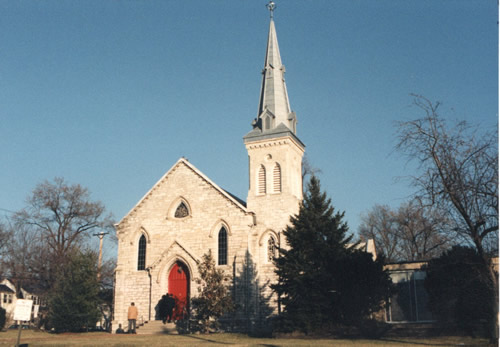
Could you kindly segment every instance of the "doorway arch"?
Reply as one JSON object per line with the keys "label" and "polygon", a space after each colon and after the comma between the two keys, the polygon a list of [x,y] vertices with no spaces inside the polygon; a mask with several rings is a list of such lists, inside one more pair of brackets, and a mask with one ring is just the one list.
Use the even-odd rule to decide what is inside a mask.
{"label": "doorway arch", "polygon": [[168,293],[173,295],[175,300],[176,304],[173,314],[173,319],[178,320],[182,319],[186,317],[189,311],[189,304],[190,282],[190,275],[188,267],[184,263],[180,261],[176,261],[172,267],[169,273],[168,280]]}

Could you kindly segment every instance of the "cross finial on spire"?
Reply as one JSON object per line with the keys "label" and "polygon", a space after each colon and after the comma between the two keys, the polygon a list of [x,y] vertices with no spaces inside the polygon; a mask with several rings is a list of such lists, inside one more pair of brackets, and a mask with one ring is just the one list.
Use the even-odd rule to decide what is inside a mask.
{"label": "cross finial on spire", "polygon": [[276,4],[272,0],[265,6],[269,9],[270,13],[270,18],[273,18],[273,13],[276,7]]}

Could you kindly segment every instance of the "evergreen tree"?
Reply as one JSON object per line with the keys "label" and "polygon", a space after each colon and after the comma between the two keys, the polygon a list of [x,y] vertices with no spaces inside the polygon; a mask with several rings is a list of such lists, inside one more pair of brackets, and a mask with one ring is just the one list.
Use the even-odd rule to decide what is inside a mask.
{"label": "evergreen tree", "polygon": [[193,327],[195,330],[199,330],[203,332],[207,332],[211,330],[217,330],[219,326],[218,319],[226,313],[230,312],[233,308],[233,303],[226,283],[229,279],[222,270],[216,268],[214,260],[210,251],[202,256],[202,261],[198,264],[198,269],[201,278],[196,282],[201,285],[200,295],[192,300],[193,307],[195,312],[195,323]]}
{"label": "evergreen tree", "polygon": [[89,327],[94,327],[97,321],[100,317],[99,306],[99,284],[97,280],[97,258],[95,253],[91,252],[86,252],[74,251],[70,256],[68,262],[60,270],[57,277],[49,298],[49,320],[52,327],[57,331],[72,331],[76,332]]}
{"label": "evergreen tree", "polygon": [[373,261],[371,255],[357,250],[350,243],[352,236],[348,234],[348,224],[343,221],[344,213],[336,212],[326,194],[321,192],[319,180],[313,176],[310,181],[298,214],[291,218],[291,224],[284,231],[287,247],[280,249],[280,255],[275,260],[278,282],[272,287],[278,294],[284,308],[281,318],[282,328],[286,330],[299,330],[310,332],[336,323],[355,324],[370,313],[379,310],[390,286],[389,276],[383,271],[382,260]]}

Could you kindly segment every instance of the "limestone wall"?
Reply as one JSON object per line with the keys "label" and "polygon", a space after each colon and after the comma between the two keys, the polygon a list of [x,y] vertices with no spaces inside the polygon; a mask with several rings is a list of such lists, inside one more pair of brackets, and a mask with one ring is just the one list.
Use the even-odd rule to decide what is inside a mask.
{"label": "limestone wall", "polygon": [[[115,296],[115,323],[126,324],[126,314],[129,303],[133,300],[146,321],[149,317],[149,310],[151,306],[151,318],[154,319],[154,307],[159,300],[168,290],[168,274],[175,262],[179,260],[186,264],[190,273],[190,296],[197,296],[197,262],[201,260],[201,256],[211,250],[213,256],[217,260],[218,242],[218,232],[223,225],[228,233],[228,264],[220,267],[229,273],[233,274],[233,263],[239,257],[243,257],[248,247],[249,231],[253,224],[253,217],[240,205],[229,199],[208,180],[201,176],[189,165],[179,162],[145,197],[117,226],[117,234],[119,241]],[[143,235],[147,236],[146,267],[150,270],[137,271],[138,247],[139,238]],[[189,216],[182,218],[175,218],[175,210],[181,201],[187,205],[190,211]]]}
{"label": "limestone wall", "polygon": [[[232,294],[238,309],[231,318],[235,326],[248,327],[260,319],[268,316],[276,310],[276,298],[272,296],[269,284],[275,281],[274,267],[268,256],[268,238],[273,237],[279,242],[281,231],[288,223],[290,214],[298,212],[299,200],[295,194],[291,194],[285,173],[283,177],[283,192],[255,197],[255,211],[251,211],[218,187],[188,162],[181,159],[174,166],[116,226],[118,241],[118,258],[116,271],[114,327],[120,324],[127,326],[127,310],[131,302],[135,302],[142,320],[155,319],[155,307],[160,299],[168,290],[168,277],[171,269],[178,260],[187,266],[190,278],[189,293],[190,298],[197,296],[199,292],[196,280],[199,276],[197,266],[202,256],[210,250],[216,262],[218,258],[218,233],[222,226],[227,230],[228,250],[227,265],[219,265],[230,277]],[[139,240],[143,234],[146,239],[146,270],[137,270]],[[188,216],[181,218],[175,217],[175,211],[181,202],[188,208]],[[299,161],[300,152],[289,151],[288,156],[296,155]]]}

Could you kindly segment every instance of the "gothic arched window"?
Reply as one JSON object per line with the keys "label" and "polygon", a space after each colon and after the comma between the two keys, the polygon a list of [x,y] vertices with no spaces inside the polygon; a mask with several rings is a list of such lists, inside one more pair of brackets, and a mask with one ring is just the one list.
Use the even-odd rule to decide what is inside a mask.
{"label": "gothic arched window", "polygon": [[218,265],[227,265],[227,233],[226,228],[222,227],[219,232],[218,237]]}
{"label": "gothic arched window", "polygon": [[178,206],[175,212],[174,217],[177,218],[183,218],[189,216],[189,210],[184,202],[181,202]]}
{"label": "gothic arched window", "polygon": [[143,234],[139,240],[138,249],[138,261],[137,270],[145,270],[146,254],[146,239],[144,235]]}
{"label": "gothic arched window", "polygon": [[268,240],[267,257],[268,255],[267,260],[268,262],[272,262],[275,257],[276,257],[277,253],[277,248],[276,241],[273,236],[270,236]]}
{"label": "gothic arched window", "polygon": [[258,176],[258,194],[265,194],[266,192],[266,171],[264,166],[262,164],[259,169]]}
{"label": "gothic arched window", "polygon": [[273,170],[273,180],[274,192],[277,193],[281,192],[282,187],[281,172],[281,168],[279,164],[277,162]]}

